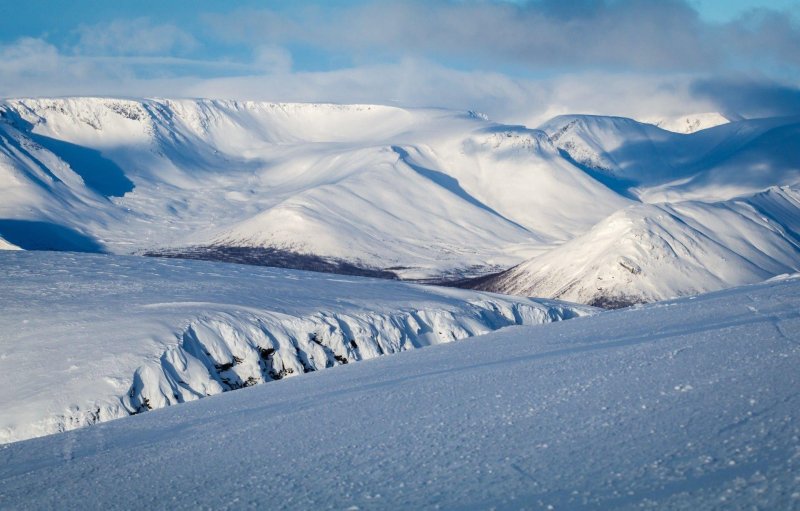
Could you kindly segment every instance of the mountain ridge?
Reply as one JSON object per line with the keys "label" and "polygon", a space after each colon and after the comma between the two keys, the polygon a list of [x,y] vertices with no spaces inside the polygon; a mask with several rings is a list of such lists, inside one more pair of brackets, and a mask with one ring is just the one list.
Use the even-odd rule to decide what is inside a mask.
{"label": "mountain ridge", "polygon": [[[800,118],[737,120],[690,134],[671,133],[652,125],[616,116],[560,115],[535,129],[492,122],[475,113],[438,109],[407,109],[393,106],[277,103],[218,100],[64,98],[4,100],[0,105],[0,235],[7,244],[26,249],[53,249],[135,254],[158,254],[285,265],[330,271],[351,267],[353,271],[423,281],[457,280],[502,271],[570,243],[622,209],[640,204],[717,203],[779,186],[800,185]],[[740,281],[733,277],[718,281],[721,287]]]}
{"label": "mountain ridge", "polygon": [[688,201],[669,204],[639,204],[621,210],[602,221],[585,234],[505,272],[483,279],[468,287],[497,292],[530,296],[546,296],[607,307],[616,307],[702,293],[727,287],[756,283],[775,275],[800,271],[800,189],[774,187],[758,194],[717,202]]}

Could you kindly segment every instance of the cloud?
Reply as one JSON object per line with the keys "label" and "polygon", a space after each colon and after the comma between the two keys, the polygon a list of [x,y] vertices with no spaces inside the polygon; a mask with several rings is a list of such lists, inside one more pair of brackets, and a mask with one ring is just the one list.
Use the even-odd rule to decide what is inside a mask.
{"label": "cloud", "polygon": [[713,103],[706,98],[693,94],[690,88],[693,79],[690,75],[672,76],[608,73],[578,73],[543,79],[517,78],[494,72],[455,70],[430,61],[415,59],[406,59],[394,64],[367,65],[331,71],[278,73],[267,76],[263,75],[203,80],[194,84],[185,93],[190,96],[281,101],[356,103],[375,103],[416,107],[439,107],[463,110],[478,110],[498,121],[536,126],[556,115],[571,113],[618,115],[642,118],[704,112],[713,109]]}
{"label": "cloud", "polygon": [[237,74],[253,72],[257,68],[251,65],[215,60],[201,60],[164,56],[98,56],[77,54],[63,51],[43,39],[26,37],[4,45],[0,45],[0,61],[2,68],[0,75],[0,97],[87,95],[116,96],[180,95],[189,83],[195,83],[208,77],[223,74]]}
{"label": "cloud", "polygon": [[19,39],[12,44],[0,45],[0,62],[2,62],[2,74],[0,74],[0,94],[30,95],[37,84],[48,81],[51,85],[74,81],[81,81],[90,75],[90,67],[80,62],[75,62],[65,58],[56,47],[41,39],[25,37]]}
{"label": "cloud", "polygon": [[732,53],[763,65],[791,68],[796,71],[800,67],[800,21],[793,12],[780,12],[761,8],[750,10],[737,20],[723,26],[722,31],[724,36],[723,40],[732,49]]}
{"label": "cloud", "polygon": [[[432,61],[410,58],[393,63],[364,65],[328,71],[292,71],[290,55],[280,48],[267,47],[258,51],[257,63],[242,66],[214,61],[195,61],[170,57],[96,57],[65,54],[40,39],[24,39],[0,48],[5,70],[0,79],[0,95],[8,97],[19,96],[89,95],[229,98],[247,100],[352,103],[373,103],[417,107],[437,107],[481,111],[498,121],[535,126],[556,115],[570,113],[619,115],[640,118],[676,115],[720,109],[745,113],[757,111],[754,106],[764,104],[767,97],[774,112],[787,104],[773,86],[759,89],[759,81],[741,82],[733,95],[729,92],[730,82],[708,79],[702,81],[692,74],[672,75],[629,73],[578,72],[546,78],[521,78],[490,71],[456,70]],[[151,67],[174,70],[183,67],[183,73],[145,73]],[[220,67],[226,67],[233,76],[219,77]]]}
{"label": "cloud", "polygon": [[795,16],[788,12],[760,10],[725,24],[707,23],[685,0],[542,0],[519,3],[467,1],[457,2],[412,0],[407,2],[381,1],[327,9],[317,6],[288,12],[266,9],[244,9],[206,19],[215,34],[228,41],[246,44],[301,44],[350,55],[356,61],[370,60],[370,56],[399,58],[410,57],[440,60],[455,59],[474,68],[495,69],[516,65],[530,71],[618,70],[623,71],[704,71],[746,67],[760,68],[766,61],[799,70],[798,44],[800,35]]}
{"label": "cloud", "polygon": [[[799,111],[796,77],[800,70],[798,29],[795,16],[761,9],[728,23],[705,23],[684,0],[542,0],[516,3],[484,1],[413,1],[337,3],[335,8],[301,3],[285,9],[236,10],[213,17],[198,15],[205,32],[187,30],[193,24],[157,23],[144,18],[80,27],[60,47],[42,38],[23,38],[0,46],[0,96],[90,95],[235,98],[274,101],[371,103],[481,110],[497,121],[537,125],[552,116],[565,113],[592,113],[647,118],[720,110],[749,116],[784,115]],[[317,67],[304,61],[304,53],[330,59]]]}
{"label": "cloud", "polygon": [[736,115],[741,115],[747,118],[800,115],[800,88],[794,85],[788,85],[770,80],[745,77],[721,78],[709,78],[697,79],[691,84],[690,91],[693,97],[713,103],[715,109],[727,114]]}
{"label": "cloud", "polygon": [[292,56],[290,52],[284,48],[273,46],[258,46],[253,51],[253,61],[252,65],[268,74],[275,73],[286,73],[290,71],[292,67]]}
{"label": "cloud", "polygon": [[75,53],[86,55],[148,55],[179,54],[188,52],[197,48],[200,44],[191,34],[171,24],[153,24],[148,18],[137,18],[129,20],[115,20],[110,22],[93,25],[82,25],[76,29],[79,41],[74,48]]}

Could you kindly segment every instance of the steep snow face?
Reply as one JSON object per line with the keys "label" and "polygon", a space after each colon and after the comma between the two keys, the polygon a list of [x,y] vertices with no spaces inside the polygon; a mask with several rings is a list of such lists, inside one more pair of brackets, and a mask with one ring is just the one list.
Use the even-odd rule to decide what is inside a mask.
{"label": "steep snow face", "polygon": [[451,342],[512,325],[545,323],[593,313],[592,308],[542,300],[533,300],[388,281],[227,264],[121,256],[35,252],[0,252],[0,404],[0,442],[8,442],[57,432],[188,401],[231,390],[429,345]]}
{"label": "steep snow face", "polygon": [[732,119],[718,112],[709,112],[675,117],[652,119],[643,120],[664,130],[682,134],[689,134],[731,122]]}
{"label": "steep snow face", "polygon": [[22,250],[17,246],[8,242],[4,239],[0,237],[0,250]]}
{"label": "steep snow face", "polygon": [[[24,248],[33,248],[55,228],[66,230],[75,240],[90,240],[99,249],[117,253],[220,244],[277,248],[294,252],[340,258],[382,268],[393,267],[405,277],[424,277],[472,267],[489,269],[507,267],[539,251],[549,243],[572,238],[628,202],[563,159],[543,132],[497,125],[477,116],[442,110],[412,110],[370,105],[304,105],[202,100],[129,100],[75,98],[61,99],[9,100],[0,105],[0,178],[3,184],[0,219],[37,223],[31,235],[11,241]],[[55,238],[50,248],[76,248],[78,241],[59,247],[64,236]],[[0,234],[9,239],[5,229],[0,223]]]}
{"label": "steep snow face", "polygon": [[476,132],[465,141],[458,141],[458,146],[436,151],[443,154],[436,163],[438,167],[452,169],[451,174],[477,197],[507,218],[512,219],[537,234],[548,243],[564,241],[585,230],[606,211],[613,211],[629,205],[630,201],[611,190],[562,157],[545,132],[518,127],[498,126]]}
{"label": "steep snow face", "polygon": [[725,200],[748,193],[755,193],[771,186],[800,184],[800,145],[795,142],[800,135],[800,121],[796,118],[778,118],[732,122],[689,135],[673,133],[625,118],[589,116],[560,116],[544,124],[541,129],[548,133],[556,146],[593,176],[619,192],[645,202],[674,202],[682,200]]}
{"label": "steep snow face", "polygon": [[798,502],[800,415],[800,280],[797,276],[756,286],[537,327],[514,327],[482,337],[284,380],[85,429],[9,445],[0,450],[0,489],[4,507],[26,509],[84,509],[87,501],[99,508],[129,507],[191,509],[212,508],[343,509],[489,509],[797,509]]}
{"label": "steep snow face", "polygon": [[700,293],[763,280],[775,275],[800,270],[800,191],[789,188],[773,188],[759,194],[717,203],[690,201],[672,204],[638,205],[617,212],[591,229],[588,233],[479,284],[477,288],[521,295],[554,297],[579,302],[612,307]]}
{"label": "steep snow face", "polygon": [[549,135],[554,144],[575,162],[583,167],[620,180],[629,180],[639,176],[631,170],[641,173],[640,169],[631,169],[630,160],[646,161],[653,160],[652,165],[656,165],[666,157],[659,152],[659,145],[665,141],[672,140],[671,134],[661,129],[626,118],[578,115],[562,115],[549,121],[538,127]]}

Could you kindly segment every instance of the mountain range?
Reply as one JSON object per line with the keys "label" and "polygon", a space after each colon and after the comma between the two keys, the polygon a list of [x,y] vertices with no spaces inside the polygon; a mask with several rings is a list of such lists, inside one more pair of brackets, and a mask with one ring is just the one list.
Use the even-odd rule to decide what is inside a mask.
{"label": "mountain range", "polygon": [[492,122],[480,113],[370,105],[286,104],[209,100],[63,98],[4,100],[0,105],[0,249],[63,250],[201,258],[434,282],[449,282],[501,292],[561,298],[609,306],[656,300],[754,282],[800,269],[798,190],[800,182],[800,118],[735,119],[717,114],[693,116],[681,134],[627,118],[580,115],[558,116],[535,129]]}

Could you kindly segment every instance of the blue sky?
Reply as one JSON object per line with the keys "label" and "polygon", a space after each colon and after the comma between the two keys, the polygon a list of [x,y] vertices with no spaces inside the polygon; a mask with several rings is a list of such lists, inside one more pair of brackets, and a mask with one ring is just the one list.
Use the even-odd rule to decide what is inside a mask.
{"label": "blue sky", "polygon": [[759,8],[782,9],[797,9],[799,4],[796,0],[771,0],[767,1],[761,0],[693,0],[691,3],[698,11],[703,18],[711,21],[720,22],[727,22],[743,14],[752,9]]}
{"label": "blue sky", "polygon": [[99,0],[0,0],[0,96],[42,95],[209,96],[299,101],[372,102],[482,109],[505,120],[526,120],[572,109],[608,113],[664,115],[699,109],[737,110],[760,116],[794,108],[800,69],[800,3],[796,0],[516,0],[381,0],[297,1],[139,0],[135,2]]}

